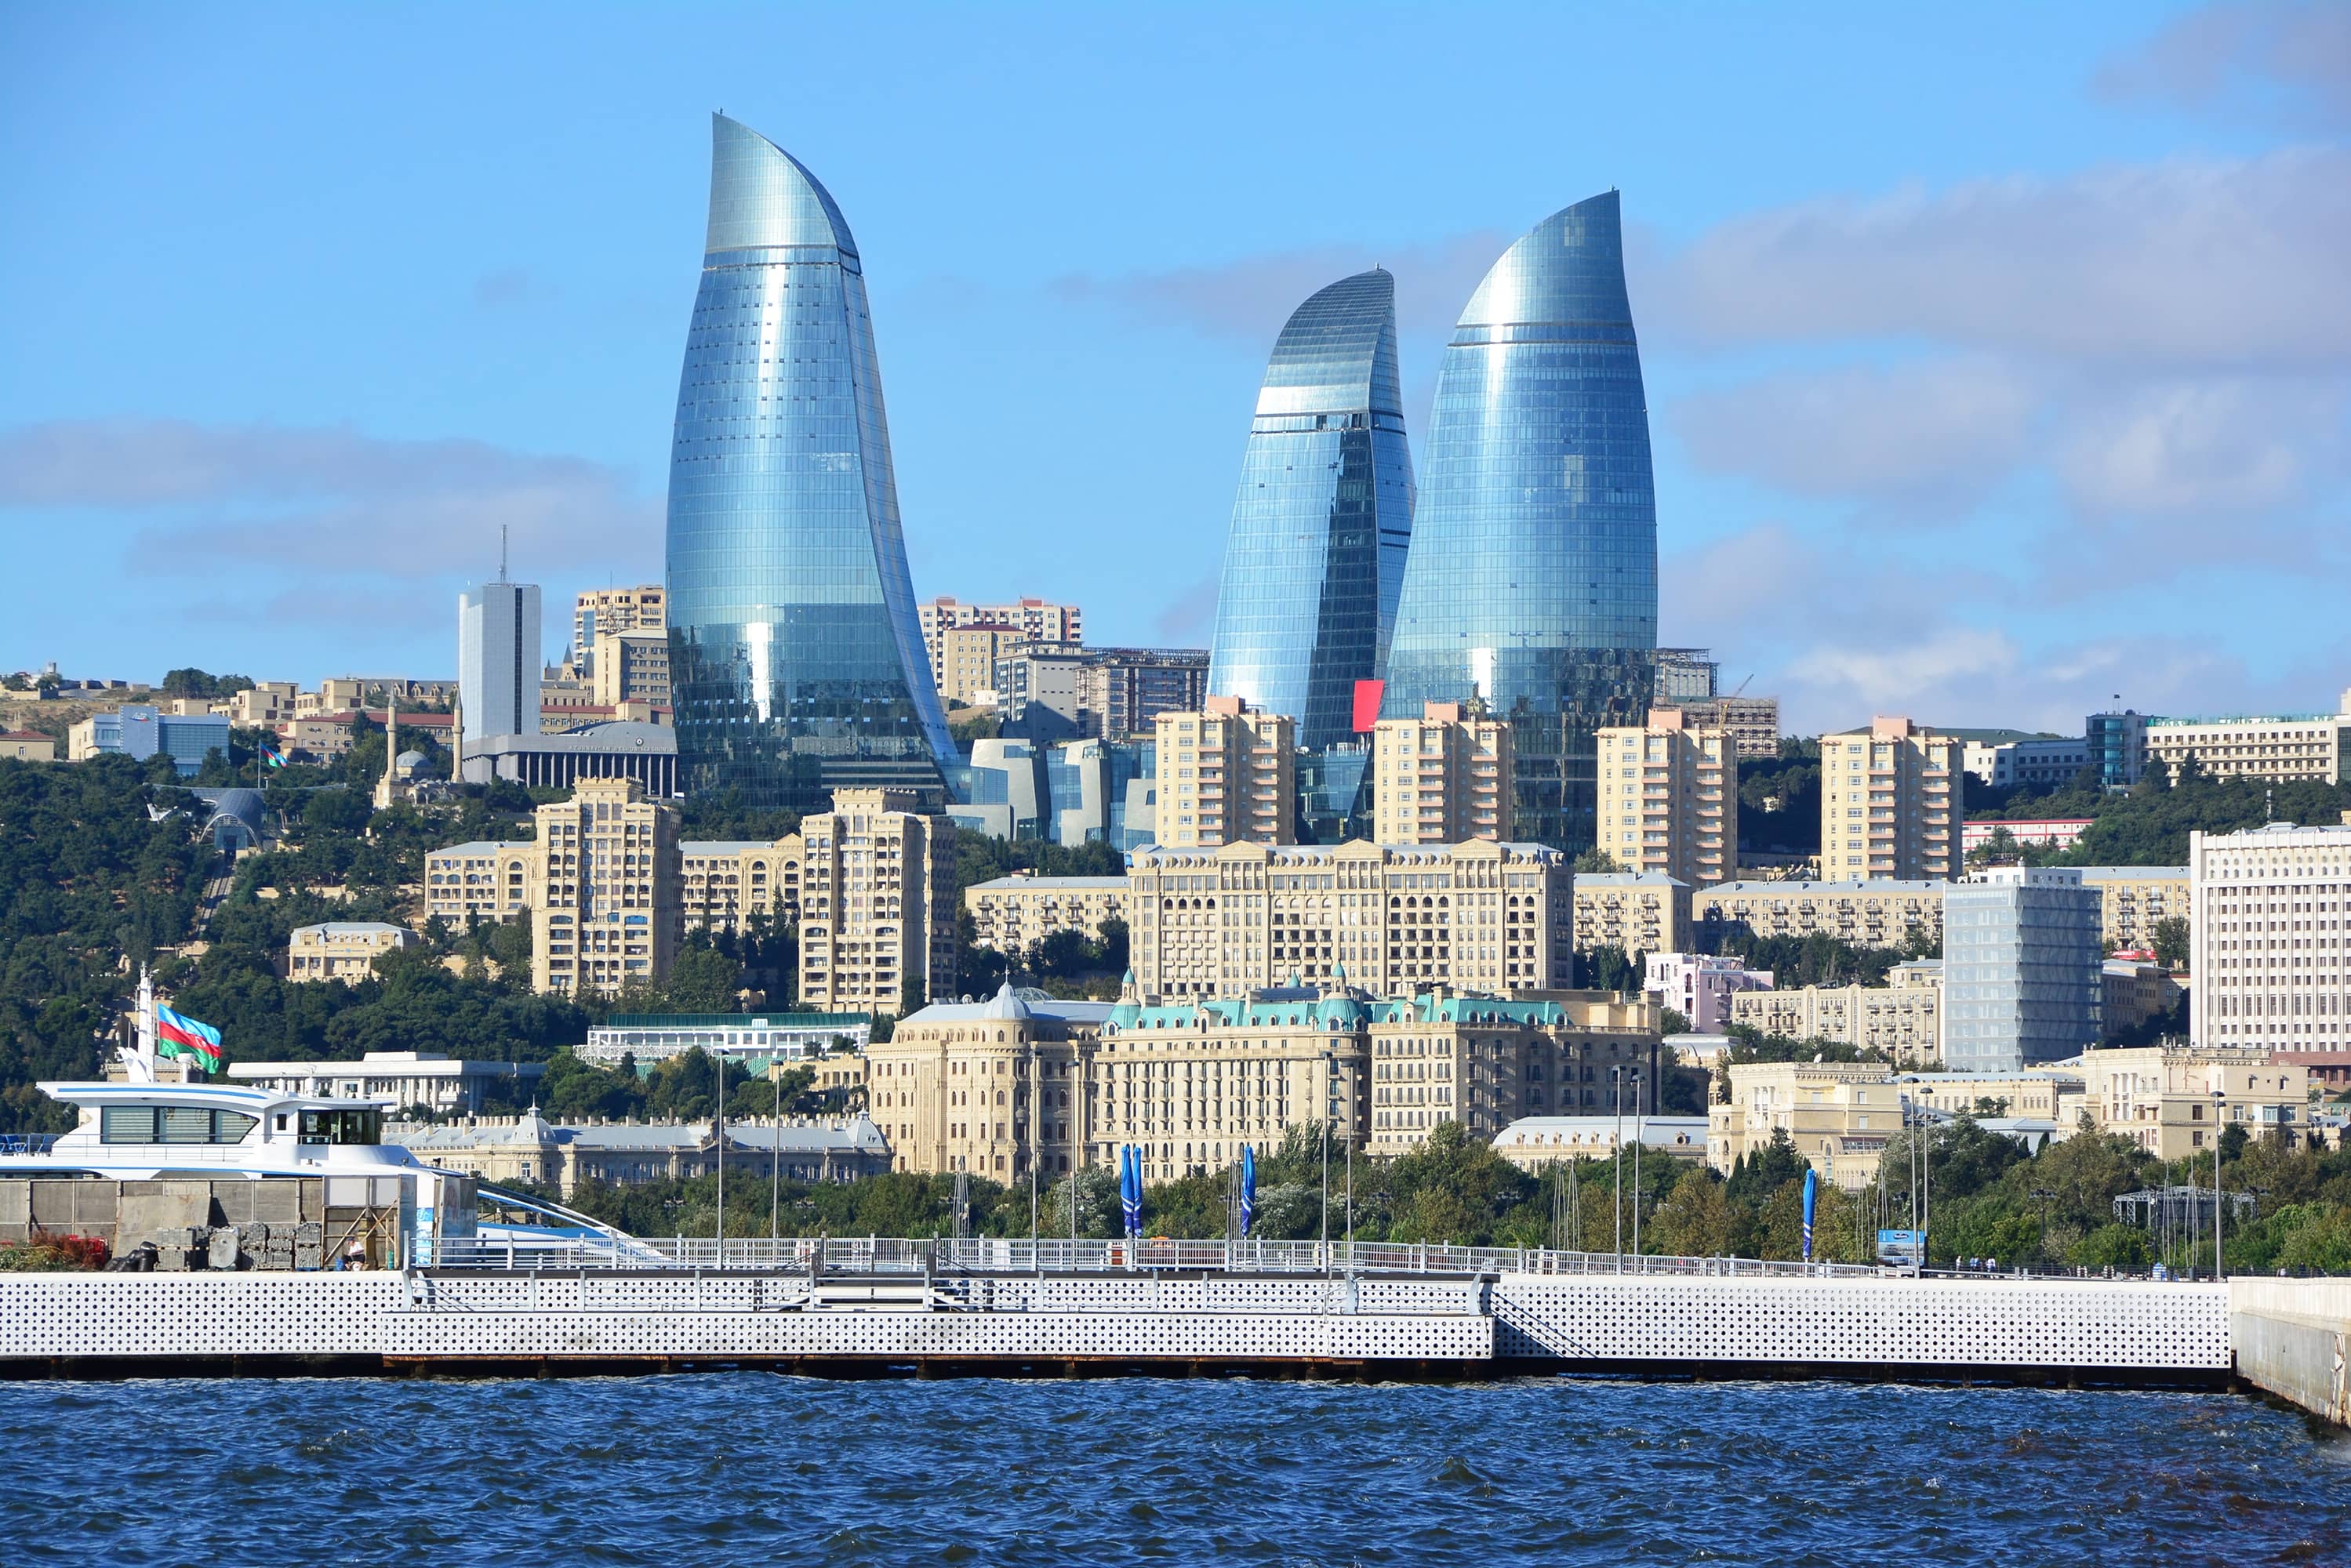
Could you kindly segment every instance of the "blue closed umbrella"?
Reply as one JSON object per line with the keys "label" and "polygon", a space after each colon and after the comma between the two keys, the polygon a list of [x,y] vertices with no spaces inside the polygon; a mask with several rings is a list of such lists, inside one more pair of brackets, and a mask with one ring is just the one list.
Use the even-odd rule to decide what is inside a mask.
{"label": "blue closed umbrella", "polygon": [[1817,1193],[1817,1176],[1815,1171],[1808,1168],[1805,1174],[1802,1193],[1802,1245],[1803,1260],[1809,1263],[1813,1256]]}
{"label": "blue closed umbrella", "polygon": [[1123,1148],[1121,1194],[1124,1231],[1130,1238],[1139,1238],[1142,1233],[1143,1178],[1140,1150],[1128,1145]]}
{"label": "blue closed umbrella", "polygon": [[1239,1207],[1240,1231],[1245,1237],[1253,1220],[1256,1191],[1256,1181],[1252,1146],[1245,1145],[1241,1157]]}

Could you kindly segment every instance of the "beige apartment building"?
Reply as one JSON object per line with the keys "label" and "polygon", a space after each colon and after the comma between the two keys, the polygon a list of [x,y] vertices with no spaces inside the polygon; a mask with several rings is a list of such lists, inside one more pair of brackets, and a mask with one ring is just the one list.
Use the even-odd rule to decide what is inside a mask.
{"label": "beige apartment building", "polygon": [[2190,757],[2207,776],[2253,779],[2271,782],[2314,781],[2338,784],[2351,778],[2351,688],[2343,692],[2336,713],[2205,718],[2148,718],[2146,727],[2147,765],[2163,765],[2175,782]]}
{"label": "beige apartment building", "polygon": [[1294,718],[1254,711],[1239,697],[1207,696],[1200,710],[1162,712],[1155,719],[1155,785],[1158,843],[1171,849],[1212,848],[1243,842],[1288,845],[1295,841],[1296,801]]}
{"label": "beige apartment building", "polygon": [[1928,1072],[1897,1075],[1895,1085],[1914,1107],[1948,1114],[1978,1113],[1979,1105],[1986,1102],[2005,1108],[1982,1114],[2046,1121],[2057,1124],[2057,1136],[2069,1135],[2074,1129],[2060,1113],[2078,1104],[2085,1084],[2082,1073],[2068,1069],[2045,1069],[1989,1073]]}
{"label": "beige apartment building", "polygon": [[2351,1082],[2351,822],[2314,826],[2282,823],[2227,834],[2190,834],[2192,928],[2191,1038],[2206,1046],[2248,1048],[2291,1055],[2332,1086]]}
{"label": "beige apartment building", "polygon": [[775,926],[789,926],[799,919],[800,878],[804,858],[804,842],[798,833],[775,841],[688,841],[680,842],[680,893],[684,926],[734,934],[749,929],[754,917],[765,915]]}
{"label": "beige apartment building", "polygon": [[1821,869],[1823,879],[1901,880],[1955,879],[1963,873],[1963,744],[1959,738],[1928,733],[1905,717],[1880,716],[1866,728],[1821,737],[1822,840]]}
{"label": "beige apartment building", "polygon": [[22,761],[51,762],[56,760],[56,742],[52,737],[30,730],[0,731],[0,758]]}
{"label": "beige apartment building", "polygon": [[1665,1067],[1661,1009],[1606,992],[1565,992],[1538,999],[1501,999],[1439,991],[1371,1003],[1368,1022],[1368,1147],[1375,1154],[1403,1155],[1422,1145],[1437,1125],[1457,1122],[1469,1135],[1491,1141],[1506,1127],[1528,1116],[1653,1115]]}
{"label": "beige apartment building", "polygon": [[942,700],[948,704],[977,705],[984,695],[990,703],[995,702],[997,661],[1022,653],[1030,645],[1027,634],[1015,625],[983,622],[945,628],[940,632],[933,662]]}
{"label": "beige apartment building", "polygon": [[1494,994],[1566,987],[1573,971],[1573,875],[1567,857],[1549,847],[1477,841],[1455,846],[1405,849],[1358,841],[1325,846],[1238,844],[1210,852],[1150,847],[1130,855],[1128,915],[1134,968],[1143,997],[1166,1000],[1238,995],[1295,978],[1313,987],[1350,981],[1381,996],[1442,985]]}
{"label": "beige apartment building", "polygon": [[595,779],[580,780],[569,800],[537,808],[537,875],[529,896],[535,990],[560,995],[612,994],[632,983],[656,983],[669,973],[680,936],[677,812],[647,798],[635,779]]}
{"label": "beige apartment building", "polygon": [[1740,924],[1761,936],[1804,936],[1823,933],[1862,946],[1898,946],[1913,936],[1941,939],[1945,882],[1882,880],[1834,882],[1738,882],[1694,891],[1691,896],[1692,921],[1698,925]]}
{"label": "beige apartment building", "polygon": [[1729,999],[1730,1021],[1776,1036],[1801,1041],[1822,1041],[1882,1051],[1896,1065],[1934,1067],[1942,1061],[1942,996],[1938,964],[1926,960],[1921,965],[1898,967],[1912,972],[1896,984],[1885,987],[1813,987],[1736,993]]}
{"label": "beige apartment building", "polygon": [[2079,1066],[2084,1082],[2083,1103],[2098,1131],[2128,1138],[2163,1160],[2183,1159],[2215,1145],[2220,1129],[2236,1124],[2256,1137],[2282,1129],[2298,1138],[2308,1132],[2309,1072],[2300,1062],[2274,1058],[2266,1051],[2203,1045],[2186,1048],[2157,1047],[2088,1051],[2066,1067]]}
{"label": "beige apartment building", "polygon": [[1886,1068],[1871,1062],[1735,1063],[1729,1068],[1730,1086],[1729,1101],[1710,1105],[1707,1158],[1713,1168],[1728,1176],[1743,1156],[1761,1151],[1780,1130],[1789,1133],[1796,1150],[1822,1176],[1849,1190],[1859,1190],[1874,1180],[1886,1145],[1905,1124],[1901,1094]]}
{"label": "beige apartment building", "polygon": [[1573,880],[1574,948],[1581,953],[1613,946],[1628,954],[1690,951],[1693,894],[1688,883],[1659,873],[1577,873]]}
{"label": "beige apartment building", "polygon": [[350,712],[361,706],[365,695],[365,684],[356,677],[321,679],[317,691],[297,692],[294,718],[299,720]]}
{"label": "beige apartment building", "polygon": [[1485,712],[1484,705],[1431,703],[1418,718],[1383,719],[1374,724],[1372,759],[1374,841],[1397,845],[1446,844],[1478,839],[1500,841],[1510,831],[1515,794],[1510,726]]}
{"label": "beige apartment building", "polygon": [[1676,704],[1692,728],[1723,730],[1732,737],[1737,758],[1771,758],[1778,757],[1780,742],[1779,706],[1776,697],[1719,696],[1685,700]]}
{"label": "beige apartment building", "polygon": [[665,635],[667,629],[665,588],[659,584],[646,584],[632,587],[586,591],[576,596],[571,653],[572,665],[583,674],[593,674],[598,667],[596,656],[597,638],[608,634],[649,633]]}
{"label": "beige apartment building", "polygon": [[1597,847],[1629,871],[1662,873],[1698,887],[1732,881],[1738,870],[1739,800],[1735,738],[1725,729],[1689,727],[1684,709],[1660,706],[1650,710],[1646,726],[1602,728],[1598,733]]}
{"label": "beige apartment building", "polygon": [[2191,912],[2191,874],[2189,867],[2080,867],[2081,883],[2100,894],[2102,908],[2102,936],[2121,950],[2151,948],[2155,925],[2166,918],[2189,918]]}
{"label": "beige apartment building", "polygon": [[294,981],[334,981],[347,984],[373,977],[373,961],[381,953],[411,947],[420,940],[415,931],[382,922],[331,922],[295,928],[289,935],[286,977]]}
{"label": "beige apartment building", "polygon": [[915,791],[899,789],[846,789],[835,791],[831,811],[804,818],[800,825],[803,856],[799,883],[799,1000],[807,1008],[828,1011],[911,1012],[924,998],[953,996],[956,975],[954,831],[946,816],[920,813]]}
{"label": "beige apartment building", "polygon": [[918,622],[927,655],[932,664],[935,679],[944,697],[949,680],[943,664],[946,632],[955,628],[982,625],[1003,627],[1018,632],[1025,645],[1069,645],[1072,650],[1083,643],[1082,622],[1081,608],[1036,598],[1021,598],[1012,601],[991,604],[966,603],[944,595],[918,606]]}
{"label": "beige apartment building", "polygon": [[966,1171],[1008,1184],[1030,1174],[1066,1174],[1088,1156],[1092,1107],[1087,1074],[1097,1028],[1017,997],[1008,984],[986,1002],[935,1002],[908,1014],[896,1026],[890,1040],[870,1045],[866,1052],[866,1112],[888,1136],[896,1170],[924,1174]]}
{"label": "beige apartment building", "polygon": [[1126,877],[1041,876],[1019,873],[968,886],[964,893],[964,909],[972,915],[977,944],[1007,955],[1032,948],[1050,935],[1066,929],[1093,939],[1104,920],[1125,919],[1129,886]]}
{"label": "beige apartment building", "polygon": [[292,720],[298,716],[298,687],[294,682],[262,682],[229,695],[224,708],[235,725],[250,727],[271,726]]}
{"label": "beige apartment building", "polygon": [[594,704],[609,707],[636,702],[666,707],[673,700],[669,639],[665,632],[598,632],[593,643],[592,694]]}

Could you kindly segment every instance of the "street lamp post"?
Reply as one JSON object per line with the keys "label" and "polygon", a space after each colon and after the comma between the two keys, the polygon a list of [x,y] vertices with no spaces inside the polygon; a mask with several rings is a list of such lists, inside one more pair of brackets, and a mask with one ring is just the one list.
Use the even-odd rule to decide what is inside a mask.
{"label": "street lamp post", "polygon": [[2221,1183],[2221,1127],[2225,1105],[2225,1093],[2217,1090],[2211,1093],[2214,1109],[2214,1233],[2215,1258],[2214,1279],[2225,1279]]}
{"label": "street lamp post", "polygon": [[1623,1272],[1623,1065],[1612,1065],[1611,1075],[1614,1111],[1614,1137],[1612,1156],[1614,1181],[1614,1258],[1615,1271]]}
{"label": "street lamp post", "polygon": [[1641,1163],[1644,1121],[1641,1098],[1642,1072],[1636,1068],[1631,1074],[1634,1103],[1633,1186],[1633,1251],[1637,1260],[1642,1255],[1640,1234],[1643,1191],[1641,1181]]}

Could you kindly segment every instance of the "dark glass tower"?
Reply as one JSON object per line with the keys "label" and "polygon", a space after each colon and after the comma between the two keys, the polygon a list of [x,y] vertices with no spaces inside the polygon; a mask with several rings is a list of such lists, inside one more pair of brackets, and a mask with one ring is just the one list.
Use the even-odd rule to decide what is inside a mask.
{"label": "dark glass tower", "polygon": [[1385,662],[1412,528],[1414,481],[1401,405],[1392,277],[1377,268],[1336,282],[1309,298],[1290,319],[1277,340],[1256,407],[1224,559],[1209,674],[1209,691],[1296,718],[1299,746],[1314,751],[1351,737],[1353,684],[1378,676]]}
{"label": "dark glass tower", "polygon": [[706,250],[684,362],[670,473],[666,557],[675,721],[683,786],[693,794],[735,788],[758,805],[821,810],[831,789],[846,785],[901,785],[942,791],[941,764],[955,756],[919,632],[901,528],[873,336],[857,245],[831,196],[801,164],[745,125],[716,116]]}
{"label": "dark glass tower", "polygon": [[1489,272],[1461,315],[1444,358],[1426,452],[1425,482],[1388,663],[1384,715],[1417,716],[1424,702],[1482,698],[1514,725],[1515,837],[1578,852],[1594,841],[1594,729],[1640,718],[1653,696],[1657,599],[1656,516],[1646,399],[1623,268],[1619,199],[1613,191],[1559,212],[1516,242]]}

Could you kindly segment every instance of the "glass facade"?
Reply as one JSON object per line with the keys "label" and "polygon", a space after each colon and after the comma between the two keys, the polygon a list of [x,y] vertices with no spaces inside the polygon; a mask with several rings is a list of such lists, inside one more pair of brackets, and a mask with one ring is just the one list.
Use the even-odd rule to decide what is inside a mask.
{"label": "glass facade", "polygon": [[1324,287],[1296,309],[1278,338],[1257,404],[1225,553],[1207,689],[1295,719],[1298,745],[1313,751],[1351,738],[1353,683],[1380,675],[1394,624],[1411,533],[1415,486],[1401,403],[1392,276],[1377,267]]}
{"label": "glass facade", "polygon": [[809,171],[761,135],[716,115],[706,252],[689,331],[676,413],[668,505],[666,570],[680,782],[689,794],[737,789],[756,804],[819,810],[834,787],[898,785],[943,791],[942,765],[956,759],[919,632],[901,528],[879,372],[859,251],[836,204]]}
{"label": "glass facade", "polygon": [[2070,1057],[2098,1043],[2103,1001],[2102,897],[2096,889],[2083,885],[2079,872],[2057,868],[2000,868],[1947,888],[1944,904],[1944,1054],[1946,1069],[1955,1072],[2005,1072]]}
{"label": "glass facade", "polygon": [[1417,717],[1425,703],[1480,697],[1513,724],[1517,797],[1513,837],[1577,852],[1594,841],[1596,728],[1642,721],[1653,695],[1657,603],[1656,513],[1645,393],[1623,268],[1619,199],[1614,191],[1560,211],[1515,243],[1487,275],[1460,317],[1443,361],[1425,454],[1424,484],[1387,667],[1383,716]]}

